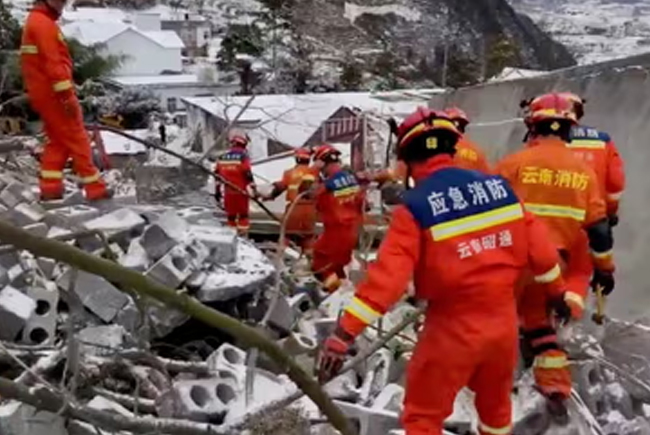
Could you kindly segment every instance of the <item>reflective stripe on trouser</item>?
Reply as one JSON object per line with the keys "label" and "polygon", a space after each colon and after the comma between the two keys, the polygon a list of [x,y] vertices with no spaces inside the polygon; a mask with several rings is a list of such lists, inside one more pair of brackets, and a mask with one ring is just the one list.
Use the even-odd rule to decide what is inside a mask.
{"label": "reflective stripe on trouser", "polygon": [[485,424],[480,421],[478,427],[480,435],[510,435],[513,428],[511,424],[501,427],[492,427]]}
{"label": "reflective stripe on trouser", "polygon": [[549,350],[542,353],[535,357],[533,367],[533,371],[536,385],[543,395],[549,396],[559,394],[566,398],[570,396],[572,387],[571,376],[567,355],[563,350]]}
{"label": "reflective stripe on trouser", "polygon": [[[407,370],[407,379],[402,424],[408,435],[441,435],[445,419],[452,414],[455,399],[459,391],[466,386],[476,393],[475,404],[480,420],[487,428],[505,428],[511,425],[511,396],[513,377],[517,362],[517,340],[516,321],[514,311],[509,320],[506,315],[500,322],[486,321],[486,331],[469,330],[451,313],[432,312],[427,318]],[[462,345],[456,337],[463,337]]]}
{"label": "reflective stripe on trouser", "polygon": [[58,100],[53,101],[49,99],[34,99],[30,94],[30,103],[42,118],[45,132],[49,140],[44,149],[41,158],[41,191],[51,190],[53,185],[51,175],[62,173],[68,158],[72,158],[73,168],[76,174],[82,179],[89,177],[94,177],[94,181],[84,185],[87,199],[96,199],[106,195],[106,188],[92,160],[91,146],[87,132],[84,126],[80,106],[74,115],[67,115]]}

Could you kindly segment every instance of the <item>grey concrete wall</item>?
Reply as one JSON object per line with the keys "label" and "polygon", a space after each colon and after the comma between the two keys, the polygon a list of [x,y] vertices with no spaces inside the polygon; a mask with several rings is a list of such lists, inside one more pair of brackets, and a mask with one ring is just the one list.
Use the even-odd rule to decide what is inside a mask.
{"label": "grey concrete wall", "polygon": [[610,298],[608,310],[611,315],[626,319],[633,319],[650,314],[650,70],[650,54],[588,67],[579,67],[557,71],[549,76],[485,85],[462,89],[434,98],[429,105],[434,108],[442,108],[449,105],[457,105],[467,111],[474,123],[469,132],[471,137],[484,147],[493,162],[504,155],[520,148],[525,129],[520,118],[519,100],[552,90],[577,92],[587,99],[585,123],[609,132],[617,144],[625,161],[628,184],[621,206],[621,224],[615,230],[616,241],[617,287],[615,294]]}

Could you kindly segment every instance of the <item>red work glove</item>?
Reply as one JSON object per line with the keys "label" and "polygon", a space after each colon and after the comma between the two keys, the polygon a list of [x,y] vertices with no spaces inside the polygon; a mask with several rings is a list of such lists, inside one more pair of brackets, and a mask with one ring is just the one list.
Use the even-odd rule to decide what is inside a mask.
{"label": "red work glove", "polygon": [[324,383],[335,377],[340,371],[348,354],[350,353],[354,339],[350,335],[339,329],[324,341],[323,347],[319,356],[318,367],[318,376],[319,382]]}

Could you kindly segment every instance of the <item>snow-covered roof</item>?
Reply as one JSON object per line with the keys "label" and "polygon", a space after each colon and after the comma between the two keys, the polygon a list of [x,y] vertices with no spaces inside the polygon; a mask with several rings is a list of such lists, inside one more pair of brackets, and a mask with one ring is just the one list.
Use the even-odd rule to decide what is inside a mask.
{"label": "snow-covered roof", "polygon": [[106,43],[113,38],[127,31],[130,31],[149,39],[164,48],[184,48],[184,43],[175,31],[142,31],[132,26],[122,22],[114,21],[109,21],[103,22],[99,25],[93,21],[83,20],[69,23],[63,26],[61,30],[65,36],[75,38],[85,45],[92,45],[100,43]]}
{"label": "snow-covered roof", "polygon": [[105,23],[106,22],[123,22],[125,23],[129,21],[129,15],[123,10],[115,8],[91,7],[81,7],[74,9],[68,9],[64,10],[61,19],[63,23],[79,21],[88,21]]}
{"label": "snow-covered roof", "polygon": [[493,77],[488,80],[489,82],[493,82],[513,80],[524,78],[534,77],[547,74],[549,72],[545,71],[533,70],[517,68],[505,67],[501,73]]}
{"label": "snow-covered roof", "polygon": [[109,81],[122,86],[144,86],[167,85],[176,85],[180,86],[187,85],[199,85],[200,83],[198,76],[191,74],[183,74],[173,75],[168,75],[136,76],[116,76],[107,80]]}
{"label": "snow-covered roof", "polygon": [[[146,147],[140,143],[126,138],[118,134],[108,131],[101,131],[101,135],[105,150],[108,155],[120,154],[127,155],[131,155],[143,153],[147,151]],[[126,132],[138,137],[146,137],[148,130],[135,130],[128,131]]]}
{"label": "snow-covered roof", "polygon": [[[375,93],[361,92],[288,95],[258,95],[250,106],[238,120],[243,123],[248,123],[256,131],[263,132],[263,136],[292,146],[299,146],[305,143],[325,120],[341,107],[346,107],[385,116],[403,117],[419,106],[426,106],[431,96],[445,91],[440,89],[398,91]],[[196,97],[183,99],[188,105],[200,108],[222,119],[232,120],[251,97],[245,96],[234,97]],[[251,135],[253,142],[257,139]]]}
{"label": "snow-covered roof", "polygon": [[201,22],[205,22],[208,20],[203,16],[193,13],[187,9],[181,8],[175,9],[170,7],[166,5],[159,4],[142,12],[149,13],[154,13],[159,14],[162,21],[184,21]]}

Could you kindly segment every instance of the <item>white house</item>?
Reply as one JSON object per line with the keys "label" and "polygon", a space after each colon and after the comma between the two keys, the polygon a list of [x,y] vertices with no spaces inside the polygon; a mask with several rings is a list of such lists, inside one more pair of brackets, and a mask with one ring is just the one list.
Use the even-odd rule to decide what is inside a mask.
{"label": "white house", "polygon": [[[377,93],[360,92],[289,95],[258,95],[238,119],[237,127],[246,130],[252,141],[250,148],[253,159],[260,159],[272,154],[269,150],[285,149],[289,147],[297,147],[319,140],[323,130],[326,141],[337,141],[343,138],[349,144],[362,134],[364,143],[371,138],[371,134],[366,135],[358,119],[370,117],[362,114],[400,118],[410,113],[419,106],[426,106],[433,94],[444,92],[441,88],[432,90],[400,91]],[[182,98],[187,107],[187,117],[189,130],[200,134],[204,149],[211,147],[219,135],[228,124],[242,109],[250,98],[249,96],[238,96],[232,97],[217,96],[213,97]]]}
{"label": "white house", "polygon": [[181,101],[181,98],[188,97],[195,97],[219,95],[231,95],[237,91],[238,86],[233,85],[229,86],[221,85],[217,85],[212,82],[201,80],[200,76],[189,74],[174,74],[176,75],[130,76],[118,76],[103,80],[105,83],[116,90],[141,88],[146,87],[152,90],[160,99],[161,107],[172,113],[180,111],[185,111],[186,107]]}
{"label": "white house", "polygon": [[144,75],[156,75],[166,72],[182,72],[182,62],[181,51],[185,46],[176,32],[160,30],[160,21],[159,16],[151,14],[137,14],[134,19],[135,25],[126,23],[118,20],[85,19],[70,22],[62,26],[62,31],[65,36],[75,38],[85,45],[103,44],[106,54],[125,56],[125,58],[116,75],[121,76]]}

